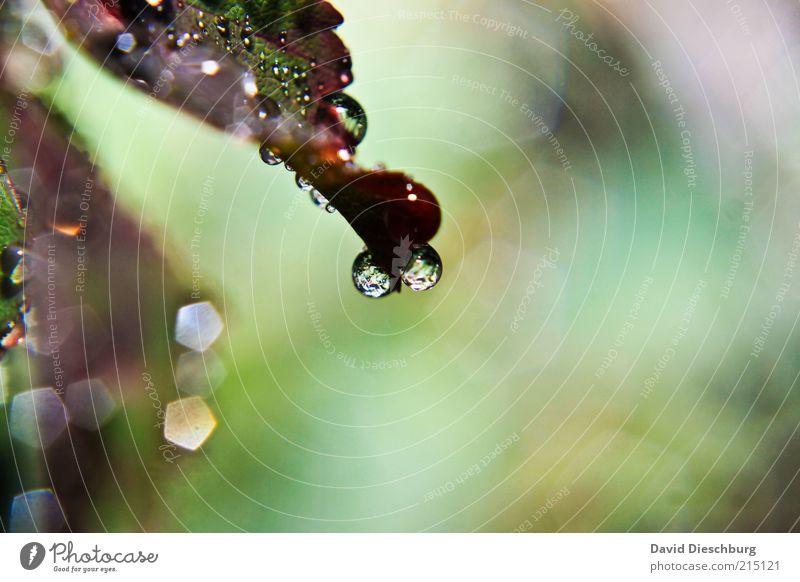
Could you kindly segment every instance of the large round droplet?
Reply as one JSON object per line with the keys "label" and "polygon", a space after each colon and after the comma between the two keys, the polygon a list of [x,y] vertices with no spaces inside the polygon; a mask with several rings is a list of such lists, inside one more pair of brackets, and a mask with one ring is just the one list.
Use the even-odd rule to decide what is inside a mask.
{"label": "large round droplet", "polygon": [[338,116],[338,122],[341,123],[353,141],[354,145],[358,145],[364,138],[367,130],[367,118],[364,110],[360,104],[354,99],[345,93],[333,93],[324,97],[325,101],[333,106]]}
{"label": "large round droplet", "polygon": [[271,149],[267,145],[263,145],[260,149],[260,154],[262,161],[268,165],[272,166],[280,164],[283,160]]}
{"label": "large round droplet", "polygon": [[358,255],[353,263],[352,274],[353,281],[356,288],[359,292],[368,297],[377,298],[382,297],[390,293],[392,286],[392,280],[391,276],[374,262],[371,254],[365,250]]}
{"label": "large round droplet", "polygon": [[441,277],[443,268],[441,259],[437,252],[429,245],[424,245],[413,250],[410,258],[404,270],[402,277],[402,282],[413,291],[423,291],[431,289],[437,284]]}

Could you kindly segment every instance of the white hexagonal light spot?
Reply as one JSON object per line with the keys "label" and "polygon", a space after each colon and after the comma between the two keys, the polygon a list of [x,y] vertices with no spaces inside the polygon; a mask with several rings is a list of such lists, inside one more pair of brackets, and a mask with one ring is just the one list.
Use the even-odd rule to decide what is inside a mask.
{"label": "white hexagonal light spot", "polygon": [[180,308],[177,315],[175,337],[177,342],[193,350],[203,351],[209,348],[222,332],[224,327],[222,319],[217,311],[210,302],[201,302],[184,306]]}
{"label": "white hexagonal light spot", "polygon": [[199,448],[209,437],[217,425],[217,421],[205,401],[200,397],[194,396],[169,403],[166,409],[164,433],[165,439],[179,447],[193,451]]}
{"label": "white hexagonal light spot", "polygon": [[16,495],[13,499],[9,516],[9,528],[12,533],[57,532],[62,530],[65,523],[63,511],[51,489],[38,489],[29,491]]}
{"label": "white hexagonal light spot", "polygon": [[110,420],[117,408],[116,402],[102,380],[96,379],[90,379],[68,385],[66,391],[65,403],[69,417],[69,422],[74,425],[89,430],[97,430]]}
{"label": "white hexagonal light spot", "polygon": [[15,395],[11,402],[9,414],[9,424],[12,437],[32,447],[44,449],[54,442],[62,433],[67,425],[67,415],[63,403],[52,387],[34,389]]}
{"label": "white hexagonal light spot", "polygon": [[176,384],[178,389],[185,393],[200,396],[209,396],[216,387],[224,381],[227,371],[223,363],[211,348],[203,352],[193,351],[182,354],[178,359],[176,371]]}

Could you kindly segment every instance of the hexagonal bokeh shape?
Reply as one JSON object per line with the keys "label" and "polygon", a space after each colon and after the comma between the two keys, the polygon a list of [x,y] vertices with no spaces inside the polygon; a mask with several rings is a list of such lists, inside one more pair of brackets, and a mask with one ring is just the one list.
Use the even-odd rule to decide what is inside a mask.
{"label": "hexagonal bokeh shape", "polygon": [[203,352],[192,351],[182,354],[178,359],[175,376],[177,388],[187,394],[199,396],[208,396],[223,382],[227,374],[227,370],[221,360],[211,348]]}
{"label": "hexagonal bokeh shape", "polygon": [[61,532],[65,524],[63,511],[51,489],[38,489],[21,493],[13,498],[9,518],[9,530],[14,533],[53,532]]}
{"label": "hexagonal bokeh shape", "polygon": [[217,422],[212,412],[202,397],[194,396],[172,402],[167,405],[165,418],[164,435],[165,439],[179,447],[192,451],[196,450],[206,442],[217,425]]}
{"label": "hexagonal bokeh shape", "polygon": [[70,423],[81,428],[89,430],[97,430],[110,420],[117,409],[117,405],[109,390],[100,379],[90,379],[68,385],[66,390],[65,405],[67,409]]}
{"label": "hexagonal bokeh shape", "polygon": [[210,302],[199,302],[181,307],[178,311],[176,322],[175,338],[177,342],[193,350],[204,351],[210,347],[223,331],[224,327],[222,319],[217,311]]}
{"label": "hexagonal bokeh shape", "polygon": [[11,402],[9,414],[9,425],[11,434],[13,438],[30,446],[43,449],[49,446],[63,433],[67,425],[67,414],[63,403],[52,387],[34,389],[15,395]]}

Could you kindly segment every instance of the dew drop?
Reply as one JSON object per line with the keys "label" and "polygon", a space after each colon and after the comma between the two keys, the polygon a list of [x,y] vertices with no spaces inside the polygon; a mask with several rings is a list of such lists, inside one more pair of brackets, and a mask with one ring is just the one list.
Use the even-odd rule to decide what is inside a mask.
{"label": "dew drop", "polygon": [[354,99],[348,95],[340,92],[327,95],[323,99],[335,109],[339,121],[350,136],[356,146],[364,139],[367,129],[367,118],[364,110],[360,104]]}
{"label": "dew drop", "polygon": [[230,31],[228,27],[227,19],[223,16],[217,16],[215,19],[215,24],[217,31],[222,38],[228,38]]}
{"label": "dew drop", "polygon": [[305,191],[309,191],[314,189],[313,185],[302,177],[299,173],[296,177],[296,183],[299,189]]}
{"label": "dew drop", "polygon": [[268,165],[272,166],[277,165],[282,163],[282,159],[274,152],[270,148],[264,145],[260,149],[260,154],[262,161]]}
{"label": "dew drop", "polygon": [[424,245],[413,250],[402,275],[402,280],[405,285],[415,292],[428,290],[434,287],[440,280],[442,273],[442,262],[440,257],[433,247],[429,245]]}
{"label": "dew drop", "polygon": [[365,250],[360,253],[356,258],[353,264],[352,273],[352,277],[354,285],[361,294],[373,298],[380,298],[390,293],[392,288],[392,280],[391,276],[374,262],[371,253]]}

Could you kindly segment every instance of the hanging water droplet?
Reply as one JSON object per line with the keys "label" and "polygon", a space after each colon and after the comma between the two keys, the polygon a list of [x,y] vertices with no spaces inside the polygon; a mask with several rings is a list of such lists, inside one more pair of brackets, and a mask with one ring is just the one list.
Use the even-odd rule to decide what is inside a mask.
{"label": "hanging water droplet", "polygon": [[381,268],[374,262],[371,254],[365,250],[358,255],[353,263],[352,274],[353,283],[358,291],[365,296],[373,298],[380,298],[390,293],[392,286],[392,280],[389,274]]}
{"label": "hanging water droplet", "polygon": [[424,245],[413,250],[402,275],[402,282],[414,292],[428,290],[434,287],[439,281],[441,277],[443,268],[441,259],[437,252],[429,245]]}
{"label": "hanging water droplet", "polygon": [[311,199],[314,204],[319,207],[323,207],[329,213],[334,213],[335,209],[330,203],[326,197],[320,193],[317,189],[312,187],[312,188],[308,190]]}
{"label": "hanging water droplet", "polygon": [[267,146],[263,145],[260,149],[260,154],[262,161],[268,165],[274,166],[280,164],[283,160],[273,151]]}
{"label": "hanging water droplet", "polygon": [[364,139],[367,129],[367,118],[364,110],[360,104],[354,99],[348,95],[340,92],[327,95],[322,99],[332,105],[338,115],[339,121],[350,136],[356,146]]}
{"label": "hanging water droplet", "polygon": [[309,191],[314,189],[313,185],[302,177],[301,175],[297,174],[296,177],[296,183],[299,189],[305,191]]}

